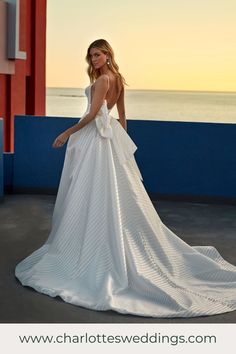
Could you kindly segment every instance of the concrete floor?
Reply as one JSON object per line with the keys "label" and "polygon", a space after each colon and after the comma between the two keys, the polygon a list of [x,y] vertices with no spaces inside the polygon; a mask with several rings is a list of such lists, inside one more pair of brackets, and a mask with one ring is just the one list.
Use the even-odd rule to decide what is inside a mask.
{"label": "concrete floor", "polygon": [[[55,196],[49,195],[35,195],[7,194],[0,206],[0,273],[0,284],[1,288],[0,295],[0,323],[7,323],[236,323],[236,311],[212,316],[206,316],[191,318],[178,318],[168,319],[143,317],[119,314],[113,311],[95,311],[68,304],[58,297],[52,298],[44,294],[39,293],[29,287],[23,287],[14,276],[14,268],[17,263],[43,244],[49,233],[51,225],[51,218],[55,200]],[[159,201],[154,203],[159,215],[164,223],[181,238],[190,245],[210,245],[215,246],[224,258],[229,262],[236,265],[236,206],[232,205],[206,204],[173,201]]]}

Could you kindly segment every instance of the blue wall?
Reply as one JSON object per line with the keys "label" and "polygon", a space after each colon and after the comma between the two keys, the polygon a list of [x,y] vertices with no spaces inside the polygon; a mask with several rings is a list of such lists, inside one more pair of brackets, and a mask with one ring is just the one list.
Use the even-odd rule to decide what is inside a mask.
{"label": "blue wall", "polygon": [[0,201],[2,201],[4,197],[4,184],[3,167],[3,120],[4,119],[0,118]]}
{"label": "blue wall", "polygon": [[63,131],[80,120],[79,119],[71,118],[58,118],[50,117],[50,119],[46,117],[24,116],[16,116],[15,119],[14,156],[13,171],[14,169],[13,180],[13,185],[14,191],[23,190],[27,191],[34,190],[49,192],[55,190],[58,186],[62,169],[66,147],[66,145],[59,149],[52,148],[52,144],[56,137]]}
{"label": "blue wall", "polygon": [[13,167],[14,159],[14,153],[12,152],[5,152],[3,156],[3,169],[4,175],[3,173],[4,183],[4,191],[7,192],[11,193],[13,190],[13,171],[14,165]]}
{"label": "blue wall", "polygon": [[[196,197],[217,198],[232,198],[236,200],[236,124],[176,122],[128,120],[128,131],[138,148],[135,154],[136,159],[144,179],[144,184],[149,194],[174,197],[186,196],[192,198]],[[12,182],[14,191],[56,192],[59,182],[64,159],[66,145],[59,149],[52,148],[52,143],[58,134],[80,120],[76,118],[66,118],[23,116],[15,116],[15,150],[13,162],[13,172]]]}
{"label": "blue wall", "polygon": [[138,155],[138,159],[142,168],[146,186],[149,191],[163,194],[176,195],[209,196],[214,196],[236,198],[236,124],[184,122],[144,121],[131,121],[130,131],[139,147]]}

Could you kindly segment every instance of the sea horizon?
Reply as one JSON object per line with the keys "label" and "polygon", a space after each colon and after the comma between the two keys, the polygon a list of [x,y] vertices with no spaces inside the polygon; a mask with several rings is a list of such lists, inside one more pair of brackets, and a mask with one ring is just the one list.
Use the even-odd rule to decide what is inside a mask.
{"label": "sea horizon", "polygon": [[[236,92],[232,91],[211,91],[163,89],[135,89],[125,88],[125,110],[127,119],[142,120],[184,121],[195,122],[236,123]],[[46,89],[46,112],[47,116],[69,117],[81,117],[87,108],[87,99],[85,93],[85,88],[69,87],[48,87]],[[118,118],[118,113],[116,107],[113,107],[110,113],[113,117]]]}
{"label": "sea horizon", "polygon": [[[130,89],[127,87],[125,87],[126,90],[139,91],[158,91],[183,92],[193,92],[212,93],[234,93],[235,95],[236,91],[210,90],[192,90],[174,89],[140,89],[142,88],[136,89]],[[85,88],[81,87],[63,86],[46,86],[46,89],[79,89],[83,90]]]}

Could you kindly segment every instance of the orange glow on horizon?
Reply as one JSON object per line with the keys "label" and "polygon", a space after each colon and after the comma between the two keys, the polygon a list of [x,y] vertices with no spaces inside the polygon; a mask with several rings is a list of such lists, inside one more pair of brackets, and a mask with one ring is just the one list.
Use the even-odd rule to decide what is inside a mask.
{"label": "orange glow on horizon", "polygon": [[176,3],[170,0],[160,4],[153,0],[141,1],[129,1],[121,0],[112,4],[112,0],[108,3],[104,0],[99,1],[99,6],[95,0],[82,4],[76,0],[62,0],[58,2],[48,1],[47,30],[47,87],[85,87],[89,81],[86,71],[87,65],[85,58],[88,45],[97,38],[105,38],[110,43],[114,50],[116,60],[122,74],[130,86],[127,89],[187,90],[218,91],[236,91],[236,47],[235,43],[236,29],[234,14],[236,13],[236,3],[231,0],[221,0],[217,1],[209,0],[194,2],[188,2],[181,0]]}

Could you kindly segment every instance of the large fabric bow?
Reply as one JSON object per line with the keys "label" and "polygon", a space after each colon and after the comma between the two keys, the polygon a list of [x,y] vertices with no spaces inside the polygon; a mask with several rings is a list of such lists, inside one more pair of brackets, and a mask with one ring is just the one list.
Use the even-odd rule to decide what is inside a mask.
{"label": "large fabric bow", "polygon": [[134,153],[137,149],[136,145],[130,137],[125,130],[117,120],[108,113],[110,113],[107,107],[107,105],[105,101],[96,116],[95,119],[96,126],[99,133],[103,138],[110,139],[113,145],[119,160],[122,165],[128,161],[135,171],[139,176],[141,180],[143,180],[142,176],[136,162],[134,157]]}
{"label": "large fabric bow", "polygon": [[109,113],[109,111],[106,104],[103,104],[100,109],[95,118],[96,125],[99,132],[101,136],[107,138],[111,138],[113,137],[113,133],[111,125],[111,117]]}

